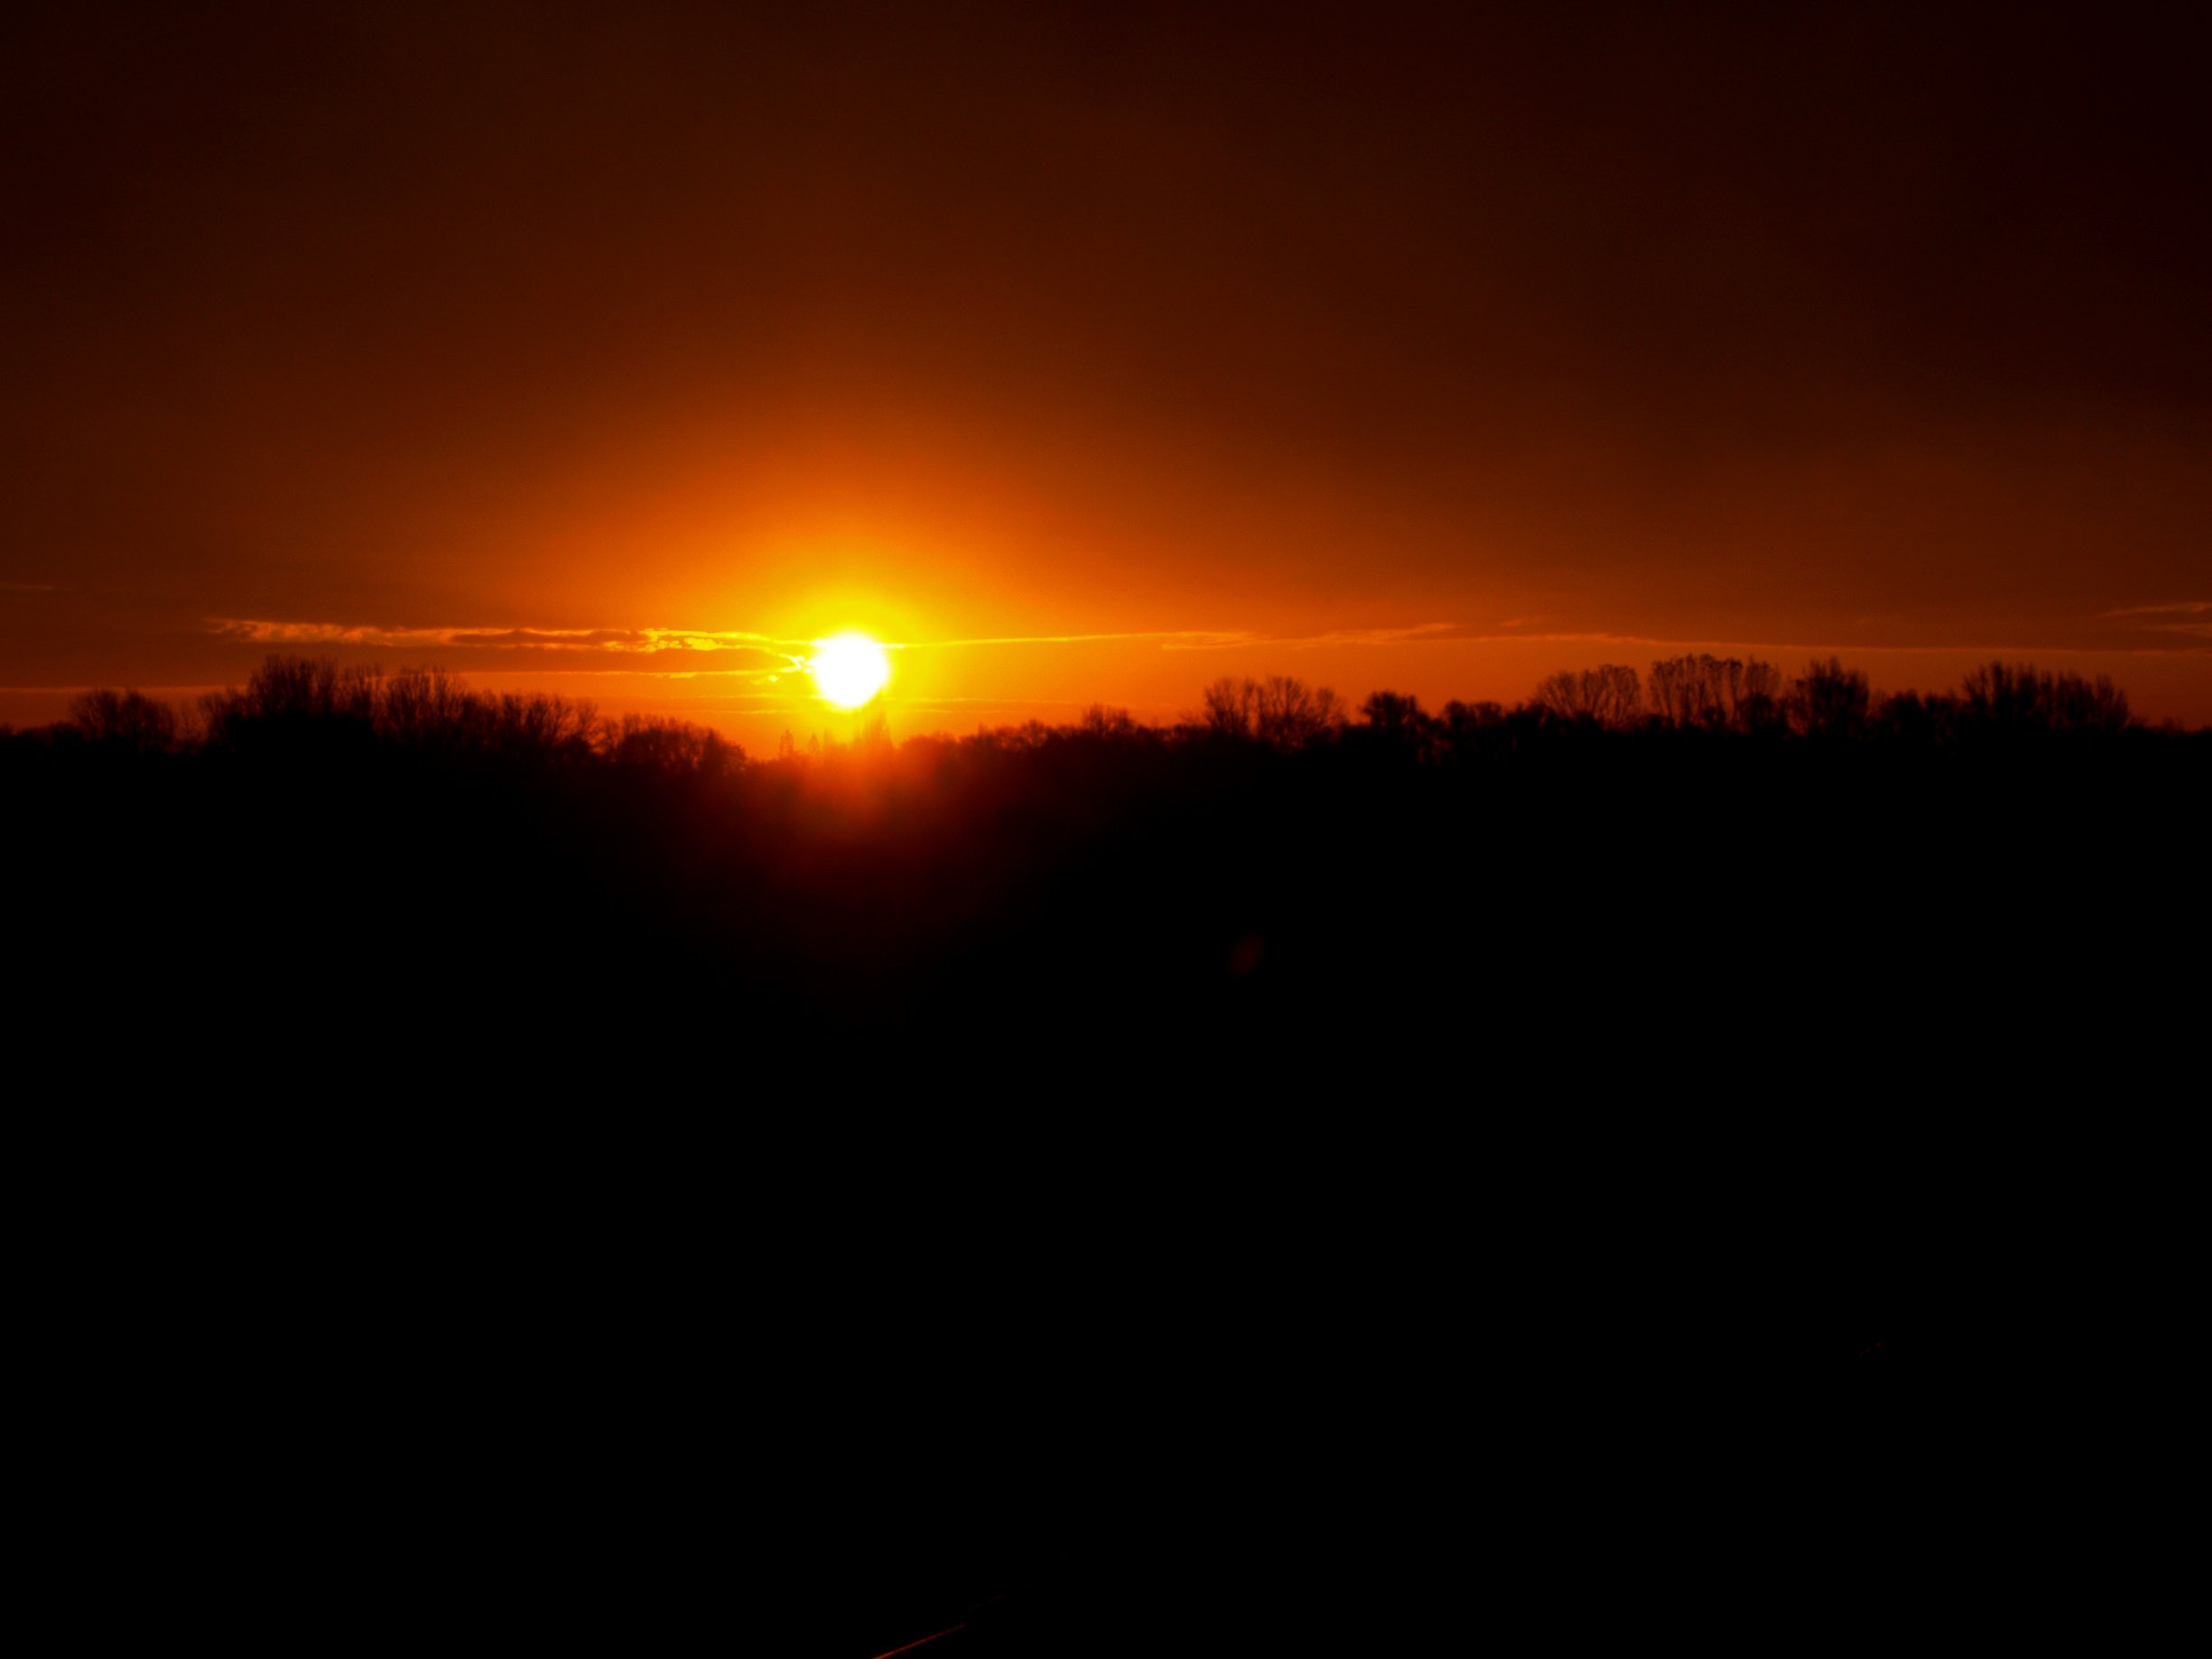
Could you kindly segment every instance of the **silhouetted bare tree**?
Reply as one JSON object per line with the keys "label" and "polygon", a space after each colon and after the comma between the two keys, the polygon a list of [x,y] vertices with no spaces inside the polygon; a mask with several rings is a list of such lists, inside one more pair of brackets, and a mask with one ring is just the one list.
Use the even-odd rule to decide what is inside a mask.
{"label": "silhouetted bare tree", "polygon": [[1294,677],[1270,676],[1261,683],[1258,706],[1258,736],[1278,748],[1298,748],[1334,732],[1345,723],[1345,712],[1334,691],[1327,688],[1309,688]]}
{"label": "silhouetted bare tree", "polygon": [[2040,672],[2031,665],[2011,665],[1999,661],[1972,672],[1962,684],[1958,712],[1960,720],[1970,728],[1996,732],[2060,731],[2114,732],[2127,728],[2133,720],[2125,695],[2105,676],[2092,681],[2075,674]]}
{"label": "silhouetted bare tree", "polygon": [[1145,736],[1150,728],[1140,726],[1128,709],[1110,708],[1101,704],[1092,704],[1085,709],[1078,722],[1078,729],[1086,736],[1095,738],[1120,741],[1134,739]]}
{"label": "silhouetted bare tree", "polygon": [[1272,676],[1264,681],[1227,678],[1215,681],[1204,690],[1199,728],[1213,734],[1253,739],[1284,750],[1300,748],[1334,732],[1344,724],[1344,710],[1334,691],[1326,688],[1311,688],[1292,677]]}
{"label": "silhouetted bare tree", "polygon": [[151,699],[135,690],[98,690],[79,695],[70,703],[70,720],[88,739],[107,747],[139,754],[164,753],[175,746],[178,724],[174,710],[166,703]]}
{"label": "silhouetted bare tree", "polygon": [[1224,677],[1211,682],[1202,693],[1202,709],[1196,724],[1208,732],[1221,737],[1250,737],[1254,734],[1258,684],[1252,679]]}
{"label": "silhouetted bare tree", "polygon": [[1781,715],[1780,672],[1761,660],[1719,659],[1708,654],[1696,654],[1653,663],[1648,684],[1652,712],[1669,726],[1750,731],[1772,723]]}
{"label": "silhouetted bare tree", "polygon": [[2049,694],[2054,723],[2060,730],[2114,732],[2126,728],[2134,723],[2126,693],[2103,674],[2091,681],[2077,674],[2060,673],[2054,680]]}
{"label": "silhouetted bare tree", "polygon": [[465,746],[478,709],[460,678],[441,668],[403,669],[380,684],[376,721],[379,732],[409,746]]}
{"label": "silhouetted bare tree", "polygon": [[1554,718],[1571,720],[1587,720],[1607,728],[1622,728],[1633,723],[1640,703],[1639,680],[1633,669],[1607,663],[1593,670],[1557,672],[1539,683],[1534,695],[1537,705]]}
{"label": "silhouetted bare tree", "polygon": [[1362,707],[1362,723],[1354,733],[1364,746],[1404,758],[1419,759],[1427,755],[1438,728],[1438,721],[1423,710],[1415,696],[1380,690],[1367,698]]}
{"label": "silhouetted bare tree", "polygon": [[1845,667],[1839,659],[1832,657],[1826,662],[1811,662],[1806,673],[1794,681],[1787,702],[1787,717],[1794,729],[1806,734],[1835,738],[1858,738],[1865,734],[1871,709],[1871,691],[1865,673]]}
{"label": "silhouetted bare tree", "polygon": [[1504,705],[1492,700],[1482,700],[1471,703],[1454,699],[1445,704],[1441,717],[1445,727],[1455,732],[1464,729],[1485,729],[1504,724],[1508,712]]}
{"label": "silhouetted bare tree", "polygon": [[201,699],[201,712],[207,741],[219,747],[251,742],[324,744],[338,737],[352,742],[373,737],[383,709],[384,679],[377,669],[362,667],[342,669],[332,660],[273,656],[265,660],[243,689],[210,693]]}
{"label": "silhouetted bare tree", "polygon": [[1428,719],[1415,696],[1380,690],[1370,696],[1362,706],[1362,716],[1366,724],[1378,730],[1397,733],[1417,733]]}
{"label": "silhouetted bare tree", "polygon": [[665,776],[717,776],[742,763],[743,752],[711,730],[674,718],[632,714],[623,717],[611,747],[611,757],[619,767]]}
{"label": "silhouetted bare tree", "polygon": [[588,700],[570,700],[555,695],[519,696],[507,693],[485,708],[486,740],[500,754],[517,758],[554,757],[576,762],[592,755],[603,738],[603,725],[595,704]]}

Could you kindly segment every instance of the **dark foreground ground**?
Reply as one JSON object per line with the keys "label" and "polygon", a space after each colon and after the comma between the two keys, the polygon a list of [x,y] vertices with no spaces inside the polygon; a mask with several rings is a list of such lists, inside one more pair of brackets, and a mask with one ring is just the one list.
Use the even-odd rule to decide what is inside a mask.
{"label": "dark foreground ground", "polygon": [[2032,1497],[2017,1447],[2086,1304],[2080,1217],[2139,1127],[2179,1110],[2163,1063],[2202,1006],[2188,894],[2200,870],[2205,744],[2155,737],[1884,746],[1570,732],[1450,764],[1350,742],[1324,752],[1070,739],[727,772],[504,769],[306,739],[224,755],[11,754],[13,1132],[34,1452],[62,1471],[42,1497],[39,1559],[98,1626],[150,1616],[279,1637],[334,1630],[716,1642],[862,1659],[961,1622],[944,1654],[1406,1651],[1508,1616],[1555,1630],[1746,1620],[1778,1585],[1815,1608],[1863,1606],[1938,1573],[1962,1518]]}

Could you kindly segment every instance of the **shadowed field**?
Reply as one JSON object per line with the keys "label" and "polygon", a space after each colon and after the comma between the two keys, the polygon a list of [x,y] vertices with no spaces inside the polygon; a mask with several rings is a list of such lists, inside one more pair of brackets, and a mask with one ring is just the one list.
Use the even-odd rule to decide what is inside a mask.
{"label": "shadowed field", "polygon": [[[1180,732],[1089,722],[753,763],[692,732],[279,662],[184,740],[121,698],[3,746],[19,949],[42,972],[18,1018],[18,1145],[38,1182],[39,1294],[61,1331],[48,1376],[95,1421],[74,1525],[193,1528],[202,1505],[273,1514],[339,1488],[358,1526],[258,1543],[278,1578],[311,1585],[319,1552],[399,1550],[409,1595],[450,1571],[609,1633],[719,1621],[793,1652],[871,1654],[961,1623],[943,1653],[1311,1651],[1450,1638],[1471,1595],[1540,1599],[1591,1571],[1656,1596],[1710,1555],[1817,1574],[1816,1528],[1887,1537],[2004,1432],[2001,1357],[2030,1349],[2077,1290],[2063,1215],[2159,1091],[2152,1068],[2194,991],[2162,966],[2207,794],[2207,736],[2146,730],[2034,677],[1824,718],[1817,676],[1764,709],[1564,708],[1298,713],[1283,689],[1221,687]],[[119,1520],[97,1503],[100,1469],[147,1474],[174,1511]],[[176,1594],[215,1593],[197,1551],[180,1546]]]}

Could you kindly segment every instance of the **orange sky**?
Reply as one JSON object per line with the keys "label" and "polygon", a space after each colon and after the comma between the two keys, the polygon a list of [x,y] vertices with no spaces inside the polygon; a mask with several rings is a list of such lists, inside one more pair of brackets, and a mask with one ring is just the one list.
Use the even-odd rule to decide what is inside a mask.
{"label": "orange sky", "polygon": [[1172,718],[1218,673],[1292,672],[1340,690],[1515,700],[1550,669],[1707,649],[1856,660],[1883,686],[1940,686],[1994,653],[2114,676],[2150,715],[2212,722],[2212,255],[2194,199],[2207,133],[2181,42],[2087,11],[2031,35],[1994,11],[1856,5],[1748,23],[1718,9],[1595,8],[1569,22],[1458,8],[826,6],[767,23],[713,5],[35,8],[0,41],[8,129],[0,566],[0,720],[53,718],[74,686],[189,688],[238,681],[271,648],[457,666],[485,685],[531,684],[714,721],[752,747],[835,723],[787,669],[800,641],[850,626],[900,643],[891,719],[900,733],[1069,714],[1094,700]]}

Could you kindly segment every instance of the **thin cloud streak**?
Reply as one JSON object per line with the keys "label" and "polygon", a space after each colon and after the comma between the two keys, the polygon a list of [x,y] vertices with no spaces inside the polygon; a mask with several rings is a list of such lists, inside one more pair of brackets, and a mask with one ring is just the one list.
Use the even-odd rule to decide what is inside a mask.
{"label": "thin cloud streak", "polygon": [[1069,644],[1104,643],[1161,643],[1165,648],[1201,649],[1262,642],[1259,636],[1242,630],[1178,630],[1018,636],[989,636],[926,641],[886,642],[892,649],[929,649],[1012,645]]}
{"label": "thin cloud streak", "polygon": [[607,651],[650,654],[671,650],[718,651],[737,648],[767,649],[812,643],[785,640],[746,631],[685,628],[545,628],[516,626],[503,627],[463,626],[407,627],[258,619],[210,618],[207,626],[219,636],[255,643],[358,644],[378,646],[414,645],[567,651]]}
{"label": "thin cloud streak", "polygon": [[[1876,644],[1844,641],[1793,642],[1640,635],[1603,631],[1513,632],[1459,631],[1458,624],[1433,623],[1403,627],[1332,631],[1311,635],[1272,635],[1246,630],[1149,632],[1069,635],[1012,636],[908,643],[892,648],[918,649],[964,646],[1157,642],[1166,651],[1269,649],[1303,650],[1324,647],[1376,647],[1411,644],[1594,644],[1667,650],[1877,654],[1914,654],[1979,653],[2005,657],[2041,655],[2156,655],[2195,654],[2172,648],[2150,647],[1991,645],[1975,643]],[[2175,625],[2167,631],[2199,633],[2194,625]],[[1492,627],[1512,627],[1511,620]]]}
{"label": "thin cloud streak", "polygon": [[[1927,643],[1877,644],[1845,641],[1788,642],[1730,639],[1668,638],[1596,632],[1563,632],[1534,634],[1475,634],[1453,636],[1435,643],[1517,644],[1589,644],[1679,651],[1870,655],[1947,655],[1976,654],[1990,658],[2020,659],[2048,656],[2195,656],[2196,652],[2177,647],[2133,646],[2077,646]],[[2193,632],[2198,630],[2183,627],[2170,631]]]}
{"label": "thin cloud streak", "polygon": [[[803,671],[806,657],[786,647],[807,642],[784,641],[745,631],[648,627],[572,629],[464,626],[410,627],[216,617],[206,625],[219,638],[255,644],[343,646],[396,651],[430,650],[483,651],[544,656],[609,655],[621,657],[709,656],[750,653],[751,666],[676,671],[687,675],[705,672],[769,677]],[[667,672],[627,667],[572,672]]]}
{"label": "thin cloud streak", "polygon": [[[2105,619],[2127,619],[2129,626],[2156,634],[2178,634],[2212,641],[2212,601],[2189,600],[2128,607],[2102,613]],[[2178,620],[2184,617],[2204,620]]]}
{"label": "thin cloud streak", "polygon": [[1106,643],[1156,644],[1163,650],[1194,651],[1239,649],[1264,646],[1294,649],[1338,644],[1388,644],[1446,635],[1458,625],[1448,623],[1429,623],[1405,627],[1333,631],[1311,635],[1278,635],[1244,629],[1162,630],[1053,635],[997,636],[899,643],[892,648],[916,649],[1008,645],[1068,644]]}
{"label": "thin cloud streak", "polygon": [[[569,628],[474,626],[389,627],[368,625],[213,617],[206,626],[220,638],[256,644],[348,646],[390,650],[476,650],[511,653],[542,673],[773,679],[804,672],[813,641],[778,637],[745,630],[670,627]],[[1637,650],[1901,656],[1969,653],[2007,657],[2096,655],[2167,656],[2198,654],[2198,645],[2077,646],[1919,643],[1907,644],[1669,637],[1593,630],[1504,631],[1530,619],[1512,618],[1480,630],[1447,621],[1297,635],[1244,629],[1151,630],[884,642],[888,650],[915,651],[1101,644],[1151,645],[1166,652],[1304,651],[1439,645],[1576,645]],[[2106,618],[2212,616],[2212,602],[2183,601],[2105,613]],[[648,667],[634,659],[726,655],[749,651],[757,653],[751,666]],[[2140,624],[2150,632],[2212,640],[2212,622],[2176,621]],[[586,668],[574,662],[581,656],[631,660]]]}
{"label": "thin cloud streak", "polygon": [[[458,626],[395,627],[369,625],[236,618],[209,618],[208,629],[220,637],[253,644],[352,645],[393,649],[444,647],[554,652],[601,652],[651,655],[672,651],[713,652],[750,646],[786,657],[794,670],[804,667],[807,648],[818,643],[736,630],[679,628],[571,628]],[[1099,644],[1155,644],[1166,650],[1211,650],[1273,647],[1294,649],[1336,645],[1379,645],[1452,637],[1455,623],[1426,623],[1410,626],[1333,631],[1313,635],[1272,635],[1247,629],[1185,629],[883,642],[887,649],[902,650]]]}
{"label": "thin cloud streak", "polygon": [[133,682],[125,685],[114,680],[96,684],[45,685],[0,685],[0,695],[14,695],[52,698],[80,695],[98,691],[120,690],[135,690],[145,695],[181,696],[216,692],[230,689],[221,683],[164,684]]}

